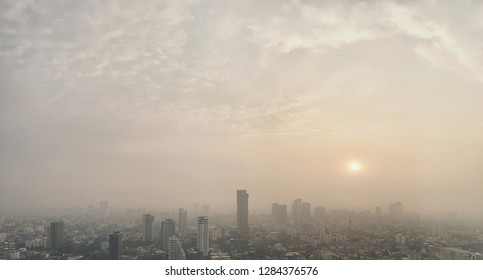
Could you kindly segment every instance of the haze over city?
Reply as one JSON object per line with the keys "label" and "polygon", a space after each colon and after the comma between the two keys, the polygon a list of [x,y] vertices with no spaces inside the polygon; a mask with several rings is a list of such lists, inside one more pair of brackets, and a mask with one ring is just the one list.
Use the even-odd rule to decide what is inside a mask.
{"label": "haze over city", "polygon": [[225,1],[47,1],[1,1],[0,6],[0,211],[74,207],[84,207],[108,200],[112,208],[135,207],[166,210],[191,207],[193,203],[209,204],[213,213],[235,213],[235,190],[246,189],[250,194],[249,213],[270,212],[272,203],[290,204],[296,198],[329,208],[368,209],[402,200],[406,213],[446,213],[450,211],[481,215],[483,210],[483,2],[475,1]]}

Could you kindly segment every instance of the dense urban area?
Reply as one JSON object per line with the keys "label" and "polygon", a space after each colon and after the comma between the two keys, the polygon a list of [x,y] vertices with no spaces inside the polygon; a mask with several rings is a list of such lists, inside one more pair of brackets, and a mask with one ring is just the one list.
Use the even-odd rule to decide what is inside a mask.
{"label": "dense urban area", "polygon": [[437,217],[414,214],[404,214],[402,202],[391,203],[384,207],[375,207],[373,211],[356,211],[341,209],[327,209],[321,206],[314,207],[301,199],[295,199],[289,209],[285,204],[272,203],[271,215],[249,214],[247,190],[238,190],[236,194],[236,215],[211,215],[209,205],[194,204],[191,210],[181,208],[170,212],[158,212],[141,209],[110,209],[108,201],[102,201],[95,207],[53,210],[49,213],[23,214],[3,213],[0,217],[0,259],[11,259],[73,260],[82,259],[129,259],[152,260],[175,259],[211,259],[304,260],[308,259],[325,260],[366,259],[417,260],[426,259],[481,260],[483,252],[483,217],[468,219],[453,211]]}

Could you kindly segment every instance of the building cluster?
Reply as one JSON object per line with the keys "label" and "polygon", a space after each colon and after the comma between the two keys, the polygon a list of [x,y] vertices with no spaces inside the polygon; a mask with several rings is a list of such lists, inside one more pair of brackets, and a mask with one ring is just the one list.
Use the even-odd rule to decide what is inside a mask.
{"label": "building cluster", "polygon": [[298,197],[292,202],[289,213],[287,204],[272,203],[271,215],[249,215],[249,193],[245,190],[236,190],[236,215],[209,215],[209,205],[194,205],[191,216],[186,209],[180,208],[175,212],[147,212],[143,209],[127,209],[122,213],[110,211],[108,201],[101,201],[98,208],[90,207],[86,210],[73,209],[59,213],[29,215],[0,215],[0,259],[166,259],[175,260],[198,259],[387,259],[482,259],[483,247],[483,220],[462,220],[455,211],[444,217],[423,219],[418,215],[404,214],[402,202],[390,203],[385,210],[379,206],[372,211],[354,211],[343,209],[327,209],[322,206],[314,206]]}

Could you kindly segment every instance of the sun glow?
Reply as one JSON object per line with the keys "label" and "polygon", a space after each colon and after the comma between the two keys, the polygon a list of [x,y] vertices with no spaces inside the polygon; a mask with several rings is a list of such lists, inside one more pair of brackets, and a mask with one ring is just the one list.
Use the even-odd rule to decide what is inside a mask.
{"label": "sun glow", "polygon": [[353,172],[357,172],[361,170],[361,165],[360,163],[356,161],[353,161],[348,164],[348,166],[349,170]]}

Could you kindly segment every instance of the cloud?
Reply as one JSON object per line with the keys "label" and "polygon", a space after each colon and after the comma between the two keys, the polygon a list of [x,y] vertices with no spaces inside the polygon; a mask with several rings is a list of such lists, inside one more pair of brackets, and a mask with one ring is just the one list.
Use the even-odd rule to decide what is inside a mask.
{"label": "cloud", "polygon": [[[331,154],[333,158],[364,149],[376,151],[387,149],[428,150],[428,163],[436,163],[458,144],[475,147],[481,138],[482,77],[483,7],[476,1],[238,1],[71,1],[0,1],[0,140],[1,188],[16,186],[26,191],[38,181],[54,189],[68,183],[70,177],[79,179],[92,175],[85,183],[95,187],[109,181],[100,169],[111,175],[122,173],[130,183],[142,182],[144,168],[152,170],[149,185],[155,185],[157,167],[179,159],[183,163],[169,169],[174,174],[183,174],[182,165],[186,164],[193,170],[213,164],[245,183],[238,170],[248,177],[255,168],[255,174],[264,174],[271,158],[263,156],[266,149],[279,158],[280,170],[307,170],[306,166],[284,167],[285,150],[291,146],[293,158],[314,157],[309,166],[318,166],[316,157]],[[182,175],[185,185],[199,184]],[[63,174],[63,184],[55,183],[57,173]],[[87,164],[86,173],[72,171]],[[27,173],[32,173],[32,181],[20,178]],[[430,181],[435,184],[440,173],[435,172]],[[300,152],[308,141],[311,151]],[[435,142],[442,143],[434,149],[425,149]],[[465,142],[447,131],[465,136]],[[216,154],[218,159],[210,161],[210,154]],[[222,169],[227,162],[231,169]]]}
{"label": "cloud", "polygon": [[[374,41],[394,36],[403,35],[413,38],[416,42],[414,51],[434,66],[457,71],[474,79],[481,81],[482,50],[478,47],[482,39],[477,31],[481,24],[480,18],[483,8],[480,2],[468,1],[458,3],[459,12],[452,12],[456,7],[443,1],[385,2],[374,1],[335,5],[330,2],[317,6],[303,1],[292,1],[278,7],[267,16],[250,21],[249,26],[255,38],[265,50],[265,55],[273,55],[273,51],[284,53],[300,50],[322,54],[332,50],[363,41]],[[463,10],[468,13],[461,14]]]}
{"label": "cloud", "polygon": [[[25,127],[40,123],[54,128],[68,125],[79,129],[73,138],[89,138],[89,127],[102,126],[116,128],[106,131],[109,141],[143,142],[144,134],[130,133],[139,130],[153,131],[154,135],[289,135],[391,134],[403,127],[417,127],[414,120],[422,117],[428,109],[408,98],[395,96],[412,96],[402,90],[415,91],[402,84],[398,90],[391,82],[399,75],[397,62],[404,60],[395,58],[392,66],[376,56],[378,48],[395,37],[402,41],[398,47],[412,51],[437,69],[456,71],[465,77],[480,81],[481,38],[475,30],[481,25],[481,4],[465,1],[457,12],[449,3],[424,1],[408,2],[322,2],[300,1],[239,3],[184,1],[150,1],[139,4],[128,2],[59,2],[52,6],[48,3],[32,1],[11,1],[2,3],[0,18],[0,58],[5,68],[12,72],[11,87],[4,86],[3,103],[11,105],[14,99],[21,105],[2,109],[4,115],[13,116],[20,110]],[[4,133],[15,135],[15,124],[3,124]],[[21,84],[22,90],[15,92],[13,84]],[[396,50],[391,55],[400,55],[402,51]],[[429,110],[437,111],[434,103]],[[389,54],[384,60],[393,59]],[[373,46],[364,49],[363,44]],[[363,55],[356,54],[363,49]]]}
{"label": "cloud", "polygon": [[469,6],[467,12],[464,16],[450,13],[451,5],[444,6],[441,2],[430,2],[423,4],[423,8],[417,9],[411,6],[395,5],[388,6],[388,11],[390,15],[390,19],[394,24],[398,28],[407,35],[414,37],[420,41],[414,49],[416,53],[426,59],[433,65],[437,67],[454,70],[468,76],[473,79],[483,81],[481,74],[482,51],[476,47],[482,39],[481,36],[472,37],[472,32],[466,31],[479,27],[461,23],[465,19],[472,23],[477,21],[477,16],[481,14],[482,5],[475,2],[469,2],[463,3]]}
{"label": "cloud", "polygon": [[334,5],[328,4],[321,7],[316,7],[297,1],[293,1],[289,3],[281,5],[274,14],[262,19],[261,23],[252,23],[251,27],[257,39],[261,41],[264,48],[275,49],[282,53],[289,52],[299,49],[305,49],[316,52],[323,52],[362,40],[372,40],[381,36],[381,23],[377,16],[380,9],[374,5],[368,5],[364,3],[357,3],[353,5]]}

